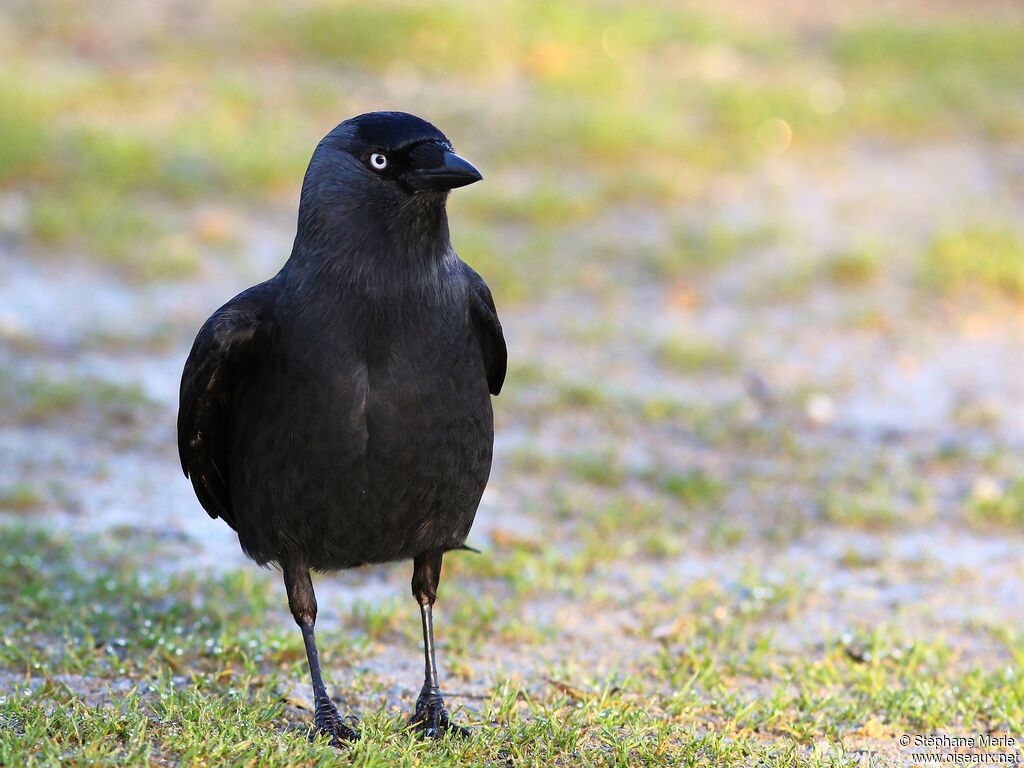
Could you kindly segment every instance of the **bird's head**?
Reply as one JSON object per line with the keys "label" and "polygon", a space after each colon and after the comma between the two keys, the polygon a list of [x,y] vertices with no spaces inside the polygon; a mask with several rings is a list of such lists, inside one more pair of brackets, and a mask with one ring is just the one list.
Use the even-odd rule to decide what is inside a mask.
{"label": "bird's head", "polygon": [[446,197],[449,190],[479,181],[483,177],[475,167],[455,153],[447,137],[432,124],[411,114],[400,112],[372,112],[346,120],[324,137],[313,154],[303,185],[300,207],[300,227],[305,219],[318,228],[331,229],[332,220],[352,227],[354,217],[371,226],[398,229],[443,224]]}

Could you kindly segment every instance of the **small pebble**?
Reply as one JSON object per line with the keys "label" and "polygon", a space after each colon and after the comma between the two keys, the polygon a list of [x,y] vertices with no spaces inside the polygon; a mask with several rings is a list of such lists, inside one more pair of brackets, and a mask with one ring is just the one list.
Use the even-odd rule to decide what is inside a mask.
{"label": "small pebble", "polygon": [[805,413],[808,419],[814,424],[820,426],[827,425],[835,420],[837,413],[835,402],[831,397],[823,393],[815,393],[810,396],[805,405]]}

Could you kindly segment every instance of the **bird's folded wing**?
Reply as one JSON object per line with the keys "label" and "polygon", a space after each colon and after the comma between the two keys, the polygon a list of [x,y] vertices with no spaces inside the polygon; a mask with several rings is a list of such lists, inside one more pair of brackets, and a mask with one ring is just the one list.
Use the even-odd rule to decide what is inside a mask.
{"label": "bird's folded wing", "polygon": [[469,265],[464,265],[471,287],[470,293],[471,311],[474,327],[481,349],[490,393],[495,396],[500,392],[506,375],[507,363],[507,349],[501,326],[490,290],[481,277]]}
{"label": "bird's folded wing", "polygon": [[198,334],[184,368],[181,385],[177,428],[179,454],[183,471],[191,480],[200,503],[211,517],[220,517],[236,528],[230,497],[228,462],[233,415],[233,399],[238,386],[259,355],[260,341],[266,338],[273,292],[271,284],[263,283],[240,294],[216,311],[205,323]]}

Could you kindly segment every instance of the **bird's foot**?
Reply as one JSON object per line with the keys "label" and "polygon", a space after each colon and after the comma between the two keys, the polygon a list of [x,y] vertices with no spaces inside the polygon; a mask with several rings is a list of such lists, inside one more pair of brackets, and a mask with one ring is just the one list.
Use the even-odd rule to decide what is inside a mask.
{"label": "bird's foot", "polygon": [[451,720],[445,707],[443,697],[437,689],[430,690],[425,688],[418,698],[415,711],[409,722],[424,738],[439,739],[447,732],[458,737],[467,737],[471,734],[468,729],[455,723]]}
{"label": "bird's foot", "polygon": [[335,747],[341,747],[344,743],[359,740],[359,735],[343,721],[335,705],[331,701],[327,700],[317,703],[314,720],[316,732],[325,734],[329,737],[331,745]]}

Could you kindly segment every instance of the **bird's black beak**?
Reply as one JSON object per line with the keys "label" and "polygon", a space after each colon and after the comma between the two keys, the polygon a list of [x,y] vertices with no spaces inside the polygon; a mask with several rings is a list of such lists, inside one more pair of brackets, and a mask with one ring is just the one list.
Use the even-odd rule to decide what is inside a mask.
{"label": "bird's black beak", "polygon": [[419,168],[410,173],[407,180],[410,185],[417,190],[445,191],[471,184],[482,179],[481,173],[469,162],[450,151],[444,151],[441,165],[427,168]]}

